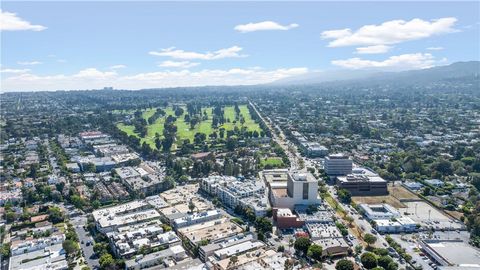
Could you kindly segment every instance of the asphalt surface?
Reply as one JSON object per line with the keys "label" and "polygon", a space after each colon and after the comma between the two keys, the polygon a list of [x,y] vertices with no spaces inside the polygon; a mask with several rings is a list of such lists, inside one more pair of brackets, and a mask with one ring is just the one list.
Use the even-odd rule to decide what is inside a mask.
{"label": "asphalt surface", "polygon": [[[82,215],[83,216],[79,216],[71,218],[72,223],[74,227],[79,238],[80,243],[86,262],[91,269],[99,269],[99,261],[95,254],[93,249],[94,241],[91,235],[87,235],[88,231],[87,231],[82,227],[86,224],[87,220],[86,216]],[[90,240],[91,244],[87,245]]]}

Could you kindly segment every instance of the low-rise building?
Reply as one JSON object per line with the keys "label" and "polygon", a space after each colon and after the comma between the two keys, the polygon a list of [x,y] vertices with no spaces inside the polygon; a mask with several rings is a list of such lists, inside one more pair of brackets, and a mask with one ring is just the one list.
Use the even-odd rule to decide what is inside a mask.
{"label": "low-rise building", "polygon": [[92,213],[98,230],[103,233],[106,233],[114,230],[121,226],[131,225],[143,222],[154,219],[160,218],[160,214],[147,203],[144,201],[137,201],[139,200],[111,207],[96,210]]}
{"label": "low-rise building", "polygon": [[387,181],[382,178],[376,174],[368,170],[364,169],[357,169],[355,173],[344,176],[337,177],[336,183],[339,188],[348,190],[353,196],[373,196],[384,195],[388,194]]}
{"label": "low-rise building", "polygon": [[68,270],[68,263],[66,259],[66,253],[62,246],[62,242],[46,246],[42,248],[24,252],[17,254],[12,254],[9,260],[9,270]]}
{"label": "low-rise building", "polygon": [[209,257],[214,255],[214,252],[218,250],[239,244],[245,242],[254,240],[254,235],[251,233],[241,233],[236,235],[205,245],[199,247],[199,258],[204,262],[206,262]]}
{"label": "low-rise building", "polygon": [[158,269],[167,268],[167,270],[170,266],[174,266],[177,262],[180,262],[186,258],[187,256],[185,249],[180,245],[176,245],[163,250],[145,255],[137,255],[136,257],[129,260],[125,261],[125,270],[135,270],[146,269],[152,267],[158,266],[160,268]]}
{"label": "low-rise building", "polygon": [[408,217],[402,217],[398,218],[388,219],[383,219],[375,220],[375,227],[379,233],[391,233],[414,232],[418,229],[418,225],[415,221]]}
{"label": "low-rise building", "polygon": [[222,218],[213,220],[194,225],[181,228],[176,231],[182,237],[188,241],[188,245],[193,247],[198,246],[200,242],[209,242],[213,243],[239,234],[243,232],[242,228],[236,224],[232,222],[227,218]]}
{"label": "low-rise building", "polygon": [[441,269],[480,269],[480,252],[473,247],[460,240],[425,239],[420,241],[420,245],[424,253],[435,262],[439,265]]}
{"label": "low-rise building", "polygon": [[173,231],[163,232],[162,228],[158,223],[153,225],[146,225],[145,227],[135,228],[131,228],[128,226],[120,232],[115,231],[107,233],[107,237],[109,238],[110,244],[115,255],[120,258],[129,258],[140,253],[142,248],[155,249],[163,249],[170,246],[180,244],[180,240]]}
{"label": "low-rise building", "polygon": [[370,220],[386,219],[399,218],[401,215],[399,211],[390,205],[388,204],[360,204],[359,206],[361,210],[362,213]]}
{"label": "low-rise building", "polygon": [[272,210],[273,218],[276,223],[277,228],[280,229],[300,228],[304,226],[305,222],[298,218],[298,216],[293,213],[292,212],[289,208],[273,208]]}
{"label": "low-rise building", "polygon": [[181,228],[209,221],[218,219],[223,216],[220,210],[209,210],[211,211],[207,211],[198,213],[193,213],[183,217],[173,220],[173,226],[178,229]]}
{"label": "low-rise building", "polygon": [[328,149],[324,146],[316,142],[307,142],[309,141],[300,143],[302,149],[305,153],[307,157],[315,158],[316,157],[326,157],[324,156],[328,155]]}
{"label": "low-rise building", "polygon": [[259,180],[243,179],[226,176],[211,176],[207,178],[203,178],[200,185],[200,189],[210,195],[218,197],[225,205],[233,209],[238,206],[245,208],[250,208],[254,211],[256,216],[265,216],[269,206],[268,198],[264,182]]}
{"label": "low-rise building", "polygon": [[26,240],[13,241],[10,248],[12,256],[30,253],[39,250],[43,250],[44,248],[58,244],[62,244],[65,238],[64,234],[60,233],[56,233],[48,237],[34,239]]}

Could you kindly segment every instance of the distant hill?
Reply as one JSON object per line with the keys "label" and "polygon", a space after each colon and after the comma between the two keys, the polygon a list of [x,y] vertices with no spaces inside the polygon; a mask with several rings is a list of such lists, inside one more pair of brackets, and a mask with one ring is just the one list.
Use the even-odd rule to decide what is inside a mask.
{"label": "distant hill", "polygon": [[427,69],[405,71],[399,72],[386,72],[359,70],[343,70],[333,71],[315,72],[287,78],[273,82],[271,85],[297,85],[316,84],[328,82],[348,82],[371,83],[387,83],[392,82],[406,84],[422,83],[448,81],[463,79],[479,79],[480,73],[480,61],[470,61],[468,62],[458,62],[444,66],[439,66]]}

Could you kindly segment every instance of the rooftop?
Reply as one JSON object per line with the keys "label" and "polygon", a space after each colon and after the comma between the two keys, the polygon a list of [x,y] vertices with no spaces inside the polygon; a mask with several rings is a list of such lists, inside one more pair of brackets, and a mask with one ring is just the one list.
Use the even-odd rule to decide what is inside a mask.
{"label": "rooftop", "polygon": [[480,251],[462,241],[456,240],[423,240],[424,243],[453,266],[480,267]]}

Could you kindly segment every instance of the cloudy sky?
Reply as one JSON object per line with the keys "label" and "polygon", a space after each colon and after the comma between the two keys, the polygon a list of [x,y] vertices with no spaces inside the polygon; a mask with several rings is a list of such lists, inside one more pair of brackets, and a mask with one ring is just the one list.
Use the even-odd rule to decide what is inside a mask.
{"label": "cloudy sky", "polygon": [[120,89],[134,89],[181,86],[259,84],[313,71],[348,69],[372,69],[393,71],[426,68],[460,61],[479,60],[480,2],[452,2],[398,3],[376,2],[359,3],[307,2],[300,3],[278,2],[237,2],[233,3],[211,2],[130,2],[124,1],[82,2],[31,2],[3,1],[0,16],[1,44],[1,92],[12,91],[95,89],[111,86]]}

